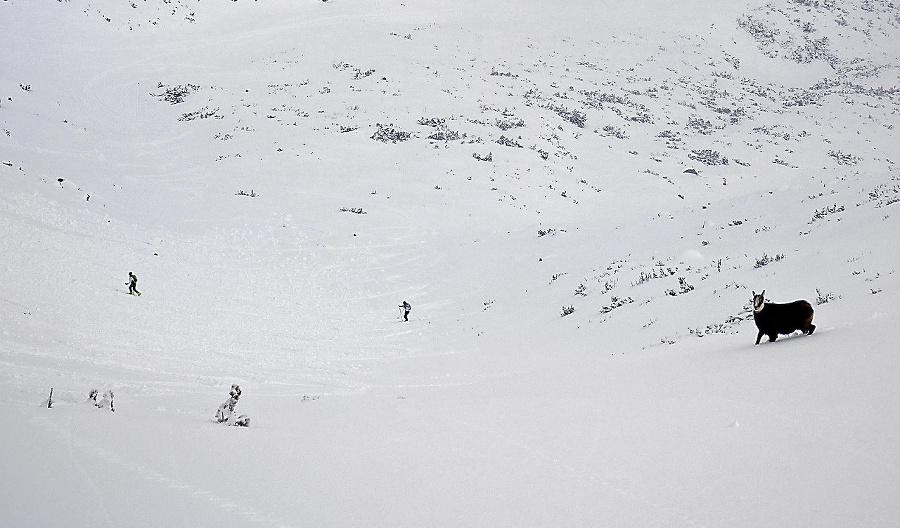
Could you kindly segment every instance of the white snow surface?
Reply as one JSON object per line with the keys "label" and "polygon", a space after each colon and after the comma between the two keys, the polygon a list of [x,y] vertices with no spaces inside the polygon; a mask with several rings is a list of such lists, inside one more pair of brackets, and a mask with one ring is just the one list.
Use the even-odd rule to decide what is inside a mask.
{"label": "white snow surface", "polygon": [[[0,4],[0,432],[0,527],[857,527],[896,526],[900,517],[900,361],[896,344],[900,211],[900,7],[882,0],[754,0],[738,3],[686,0],[624,2],[427,0],[231,1],[167,0],[34,2],[6,0]],[[773,303],[805,298],[815,307],[816,332],[756,344],[750,297],[763,289]],[[234,383],[244,391],[234,412],[251,417],[249,428],[218,425],[214,415]],[[115,413],[90,405],[91,389],[115,393]],[[127,293],[128,271],[139,276],[140,298]],[[413,305],[409,323],[400,322],[398,306],[405,299]]]}

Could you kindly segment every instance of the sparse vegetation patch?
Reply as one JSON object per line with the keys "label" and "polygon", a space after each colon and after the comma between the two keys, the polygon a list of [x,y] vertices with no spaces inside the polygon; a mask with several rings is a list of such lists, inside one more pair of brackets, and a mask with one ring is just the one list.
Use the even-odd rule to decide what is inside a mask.
{"label": "sparse vegetation patch", "polygon": [[761,257],[756,259],[754,266],[754,268],[760,268],[774,262],[779,262],[785,258],[785,254],[777,254],[773,257],[771,257],[767,254],[765,254]]}
{"label": "sparse vegetation patch", "polygon": [[224,119],[224,116],[219,114],[219,108],[210,109],[209,107],[204,107],[193,112],[184,113],[178,120],[181,121],[192,121],[198,119],[206,119],[210,118],[219,119]]}
{"label": "sparse vegetation patch", "polygon": [[157,87],[162,90],[160,93],[150,94],[172,105],[182,103],[191,94],[201,89],[198,85],[188,84],[172,86],[168,86],[161,82],[160,82]]}
{"label": "sparse vegetation patch", "polygon": [[412,137],[412,133],[399,130],[394,128],[393,124],[383,125],[380,123],[376,123],[377,130],[370,138],[374,140],[386,143],[394,143],[406,141]]}
{"label": "sparse vegetation patch", "polygon": [[688,154],[688,158],[711,166],[722,165],[728,165],[729,161],[728,158],[722,155],[717,151],[708,149],[702,150],[692,150],[690,154]]}

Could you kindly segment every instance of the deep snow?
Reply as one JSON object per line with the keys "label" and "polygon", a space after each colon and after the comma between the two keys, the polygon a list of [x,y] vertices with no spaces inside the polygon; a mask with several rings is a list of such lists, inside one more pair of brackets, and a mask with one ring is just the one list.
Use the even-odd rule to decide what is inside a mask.
{"label": "deep snow", "polygon": [[[224,2],[172,1],[32,3],[12,0],[0,3],[0,322],[0,405],[4,418],[0,512],[2,527],[67,526],[894,526],[900,516],[900,388],[891,321],[898,316],[898,87],[900,10],[889,2],[778,0],[725,6],[701,0],[625,3],[432,1]],[[780,303],[806,297],[816,308],[816,333],[753,346],[752,289]],[[234,382],[244,390],[236,411],[251,416],[250,428],[221,426],[213,418]],[[90,389],[115,392],[116,412],[97,409],[86,401]],[[141,298],[127,295],[127,271],[138,274]],[[399,322],[397,304],[413,304],[410,323]]]}

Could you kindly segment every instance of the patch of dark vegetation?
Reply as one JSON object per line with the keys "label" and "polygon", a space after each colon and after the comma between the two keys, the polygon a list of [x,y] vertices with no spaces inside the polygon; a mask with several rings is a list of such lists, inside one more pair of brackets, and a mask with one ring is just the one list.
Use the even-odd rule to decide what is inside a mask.
{"label": "patch of dark vegetation", "polygon": [[710,166],[723,165],[728,165],[729,161],[728,158],[722,155],[717,151],[706,149],[702,150],[692,150],[690,154],[688,154],[688,158],[695,160]]}
{"label": "patch of dark vegetation", "polygon": [[627,121],[642,123],[653,123],[650,109],[644,105],[633,101],[626,96],[622,96],[600,91],[581,91],[580,93],[584,98],[583,102],[586,106],[600,110],[609,110],[623,119]]}
{"label": "patch of dark vegetation", "polygon": [[206,119],[210,118],[219,119],[224,119],[224,116],[219,114],[219,108],[211,109],[207,107],[204,107],[196,111],[185,113],[177,120],[182,121],[192,121],[198,119]]}
{"label": "patch of dark vegetation", "polygon": [[634,302],[634,300],[630,297],[621,298],[614,296],[610,298],[611,303],[600,308],[600,314],[608,314],[614,310],[626,305]]}
{"label": "patch of dark vegetation", "polygon": [[842,205],[838,206],[837,203],[819,210],[817,209],[814,214],[812,219],[808,222],[811,224],[816,221],[823,219],[832,214],[844,212],[846,208]]}
{"label": "patch of dark vegetation", "polygon": [[753,268],[760,268],[774,262],[779,262],[785,258],[785,254],[777,254],[773,257],[771,257],[767,254],[764,254],[761,258],[757,258]]}
{"label": "patch of dark vegetation", "polygon": [[515,140],[502,135],[496,142],[498,144],[509,147],[518,148],[523,148],[523,146]]}
{"label": "patch of dark vegetation", "polygon": [[679,285],[678,289],[667,289],[666,294],[670,296],[675,296],[684,294],[694,290],[694,286],[690,284],[684,278],[678,277]]}
{"label": "patch of dark vegetation", "polygon": [[623,130],[617,127],[610,125],[608,125],[602,128],[603,134],[601,135],[608,137],[613,137],[622,140],[628,139],[629,137]]}
{"label": "patch of dark vegetation", "polygon": [[412,133],[399,130],[394,128],[393,124],[383,125],[380,123],[376,123],[377,131],[370,137],[374,140],[386,143],[390,142],[395,143],[409,140],[412,136]]}
{"label": "patch of dark vegetation", "polygon": [[846,154],[840,151],[832,151],[834,150],[828,152],[828,156],[832,158],[840,165],[849,166],[856,165],[862,159],[850,154]]}
{"label": "patch of dark vegetation", "polygon": [[512,116],[502,119],[497,119],[495,123],[497,127],[504,131],[506,131],[515,128],[526,127],[525,123],[522,119]]}
{"label": "patch of dark vegetation", "polygon": [[177,104],[182,103],[191,94],[199,90],[200,86],[192,84],[188,84],[172,86],[168,86],[161,82],[158,84],[158,88],[163,91],[159,93],[151,93],[151,95],[171,104]]}
{"label": "patch of dark vegetation", "polygon": [[686,127],[704,135],[711,135],[717,128],[708,120],[695,116],[689,118]]}
{"label": "patch of dark vegetation", "polygon": [[495,69],[497,68],[492,68],[492,70],[490,74],[492,76],[499,76],[512,78],[516,78],[520,77],[516,74],[513,74],[509,72],[502,72]]}
{"label": "patch of dark vegetation", "polygon": [[874,202],[876,208],[885,207],[900,202],[900,184],[894,184],[893,186],[886,184],[880,184],[873,190],[868,193],[869,202]]}

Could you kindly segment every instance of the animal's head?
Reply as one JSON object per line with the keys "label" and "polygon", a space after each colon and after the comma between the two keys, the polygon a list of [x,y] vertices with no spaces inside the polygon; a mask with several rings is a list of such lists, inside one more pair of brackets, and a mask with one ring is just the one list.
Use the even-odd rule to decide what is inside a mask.
{"label": "animal's head", "polygon": [[754,313],[760,312],[763,308],[765,303],[764,299],[765,289],[761,293],[757,294],[753,290],[753,307]]}

